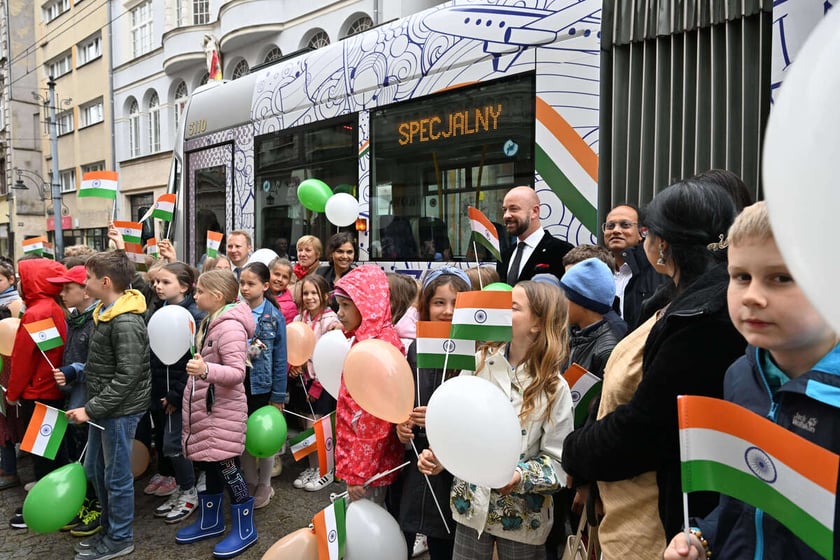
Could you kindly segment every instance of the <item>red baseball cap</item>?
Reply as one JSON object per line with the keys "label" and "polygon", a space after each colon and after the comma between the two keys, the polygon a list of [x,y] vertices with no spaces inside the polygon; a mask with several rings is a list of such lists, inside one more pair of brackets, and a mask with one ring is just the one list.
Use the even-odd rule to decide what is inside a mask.
{"label": "red baseball cap", "polygon": [[85,266],[81,265],[77,265],[68,270],[67,272],[59,276],[47,278],[47,281],[53,284],[57,284],[76,283],[82,286],[85,286],[87,274]]}

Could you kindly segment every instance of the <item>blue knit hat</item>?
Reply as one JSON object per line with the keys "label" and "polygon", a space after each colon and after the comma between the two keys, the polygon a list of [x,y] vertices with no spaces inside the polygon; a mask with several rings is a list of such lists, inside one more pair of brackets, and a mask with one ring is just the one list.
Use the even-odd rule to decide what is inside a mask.
{"label": "blue knit hat", "polygon": [[560,280],[560,284],[569,300],[587,309],[604,315],[611,310],[615,295],[615,282],[613,274],[607,265],[598,258],[590,258],[576,264],[567,270]]}

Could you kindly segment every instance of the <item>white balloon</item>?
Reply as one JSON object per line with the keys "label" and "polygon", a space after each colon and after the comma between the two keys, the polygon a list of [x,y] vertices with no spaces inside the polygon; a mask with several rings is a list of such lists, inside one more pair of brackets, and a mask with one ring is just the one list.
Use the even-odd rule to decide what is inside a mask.
{"label": "white balloon", "polygon": [[837,101],[837,93],[840,89],[840,10],[832,9],[810,35],[788,72],[770,114],[765,139],[762,170],[768,207],[775,238],[788,267],[808,298],[836,331],[840,333],[840,300],[837,296],[835,282],[840,270],[840,265],[832,256],[835,250],[834,239],[826,232],[836,220],[840,201],[837,179],[840,174],[840,105]]}
{"label": "white balloon", "polygon": [[346,512],[346,539],[345,560],[391,560],[407,558],[407,548],[405,538],[396,520],[383,508],[366,499],[350,502]]}
{"label": "white balloon", "polygon": [[267,267],[273,259],[278,258],[277,253],[270,249],[264,248],[258,250],[251,254],[247,262],[249,264],[255,262],[259,262],[265,264]]}
{"label": "white balloon", "polygon": [[325,213],[328,220],[334,225],[341,227],[349,226],[355,222],[359,213],[359,201],[353,196],[346,193],[337,193],[330,197],[326,202]]}
{"label": "white balloon", "polygon": [[347,354],[350,348],[350,343],[341,330],[334,330],[323,334],[316,343],[312,358],[314,371],[317,379],[328,393],[336,399],[338,396],[344,363]]}
{"label": "white balloon", "polygon": [[195,324],[193,316],[184,308],[178,305],[166,305],[153,314],[147,326],[150,348],[161,361],[167,365],[174,364],[190,350],[194,342]]}
{"label": "white balloon", "polygon": [[492,488],[501,488],[510,482],[520,456],[522,439],[520,422],[510,401],[501,389],[489,381],[475,376],[460,376],[449,380],[436,389],[429,401],[426,413],[426,428],[429,445],[442,465],[451,473],[464,481]]}

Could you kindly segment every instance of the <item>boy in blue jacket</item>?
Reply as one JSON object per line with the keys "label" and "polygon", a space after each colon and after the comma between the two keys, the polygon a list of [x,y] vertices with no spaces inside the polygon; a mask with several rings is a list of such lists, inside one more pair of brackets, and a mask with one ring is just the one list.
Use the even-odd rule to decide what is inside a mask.
{"label": "boy in blue jacket", "polygon": [[[788,271],[772,233],[766,206],[762,201],[746,208],[729,230],[729,268],[728,307],[733,324],[749,343],[746,354],[729,367],[724,382],[724,398],[766,417],[794,433],[835,453],[840,453],[840,387],[840,349],[837,335],[807,299]],[[704,519],[694,519],[689,546],[684,534],[675,535],[664,554],[666,560],[706,558],[709,551],[714,558],[816,559],[821,557],[785,527],[766,513],[738,500],[722,495],[718,507]]]}

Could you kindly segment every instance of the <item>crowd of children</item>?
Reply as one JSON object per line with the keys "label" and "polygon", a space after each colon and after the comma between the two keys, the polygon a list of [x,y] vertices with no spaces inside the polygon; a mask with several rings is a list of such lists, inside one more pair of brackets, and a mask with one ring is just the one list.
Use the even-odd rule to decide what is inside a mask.
{"label": "crowd of children", "polygon": [[[65,411],[72,425],[55,460],[34,456],[35,478],[82,456],[89,484],[82,511],[65,527],[84,539],[75,544],[76,560],[103,560],[133,553],[134,485],[130,446],[146,428],[156,454],[155,472],[143,491],[167,498],[152,513],[170,525],[194,518],[174,533],[180,545],[217,537],[213,552],[216,558],[233,558],[258,541],[254,511],[269,504],[275,491],[270,478],[282,470],[282,456],[254,457],[244,448],[247,416],[268,405],[309,418],[302,429],[335,412],[335,471],[322,474],[315,454],[291,486],[316,492],[341,479],[351,501],[368,499],[389,509],[404,532],[409,558],[422,537],[431,560],[556,559],[564,546],[567,518],[583,515],[592,526],[602,521],[604,558],[632,555],[672,559],[716,557],[817,558],[816,554],[777,519],[726,495],[693,502],[690,535],[680,533],[682,513],[673,507],[675,419],[671,416],[671,392],[718,396],[733,401],[834,452],[840,451],[835,433],[838,337],[800,291],[781,257],[763,202],[748,207],[736,217],[727,195],[713,185],[681,183],[664,190],[650,208],[645,250],[653,267],[671,278],[654,298],[658,304],[631,333],[614,310],[615,270],[609,252],[585,245],[568,253],[562,278],[541,273],[512,287],[512,340],[480,344],[475,372],[417,368],[416,321],[451,322],[457,295],[495,280],[481,271],[444,267],[428,271],[419,280],[383,272],[376,264],[353,267],[346,237],[333,239],[326,247],[341,253],[328,278],[315,272],[322,245],[315,237],[300,239],[298,266],[281,257],[267,264],[252,262],[232,270],[229,262],[207,261],[202,275],[183,262],[156,263],[148,273],[148,297],[138,290],[143,281],[123,250],[97,253],[69,269],[47,258],[25,258],[17,264],[0,258],[0,311],[8,317],[22,299],[22,324],[52,320],[64,345],[42,352],[24,328],[16,334],[12,355],[0,373],[8,406],[20,406],[19,415],[0,417],[0,489],[18,485],[14,444],[40,402]],[[506,486],[485,488],[446,472],[425,433],[427,405],[436,388],[455,375],[475,375],[495,384],[509,399],[522,427],[521,456]],[[418,380],[415,405],[408,420],[396,425],[370,414],[353,399],[343,381],[334,396],[322,385],[312,360],[297,366],[287,365],[286,326],[295,320],[312,329],[315,339],[340,329],[352,346],[370,338],[388,342],[405,355]],[[167,306],[181,306],[196,320],[195,346],[168,365],[150,349],[146,321]],[[574,426],[573,395],[562,374],[574,363],[603,379],[603,395],[584,426]],[[631,448],[637,434],[646,430],[659,448]],[[682,364],[689,355],[704,377],[688,379]],[[706,238],[729,229],[725,241],[706,248]],[[10,522],[13,528],[27,527],[19,508]],[[715,349],[691,347],[705,340],[720,342]],[[224,502],[228,501],[232,526],[226,527]],[[704,227],[686,226],[695,217]]]}

